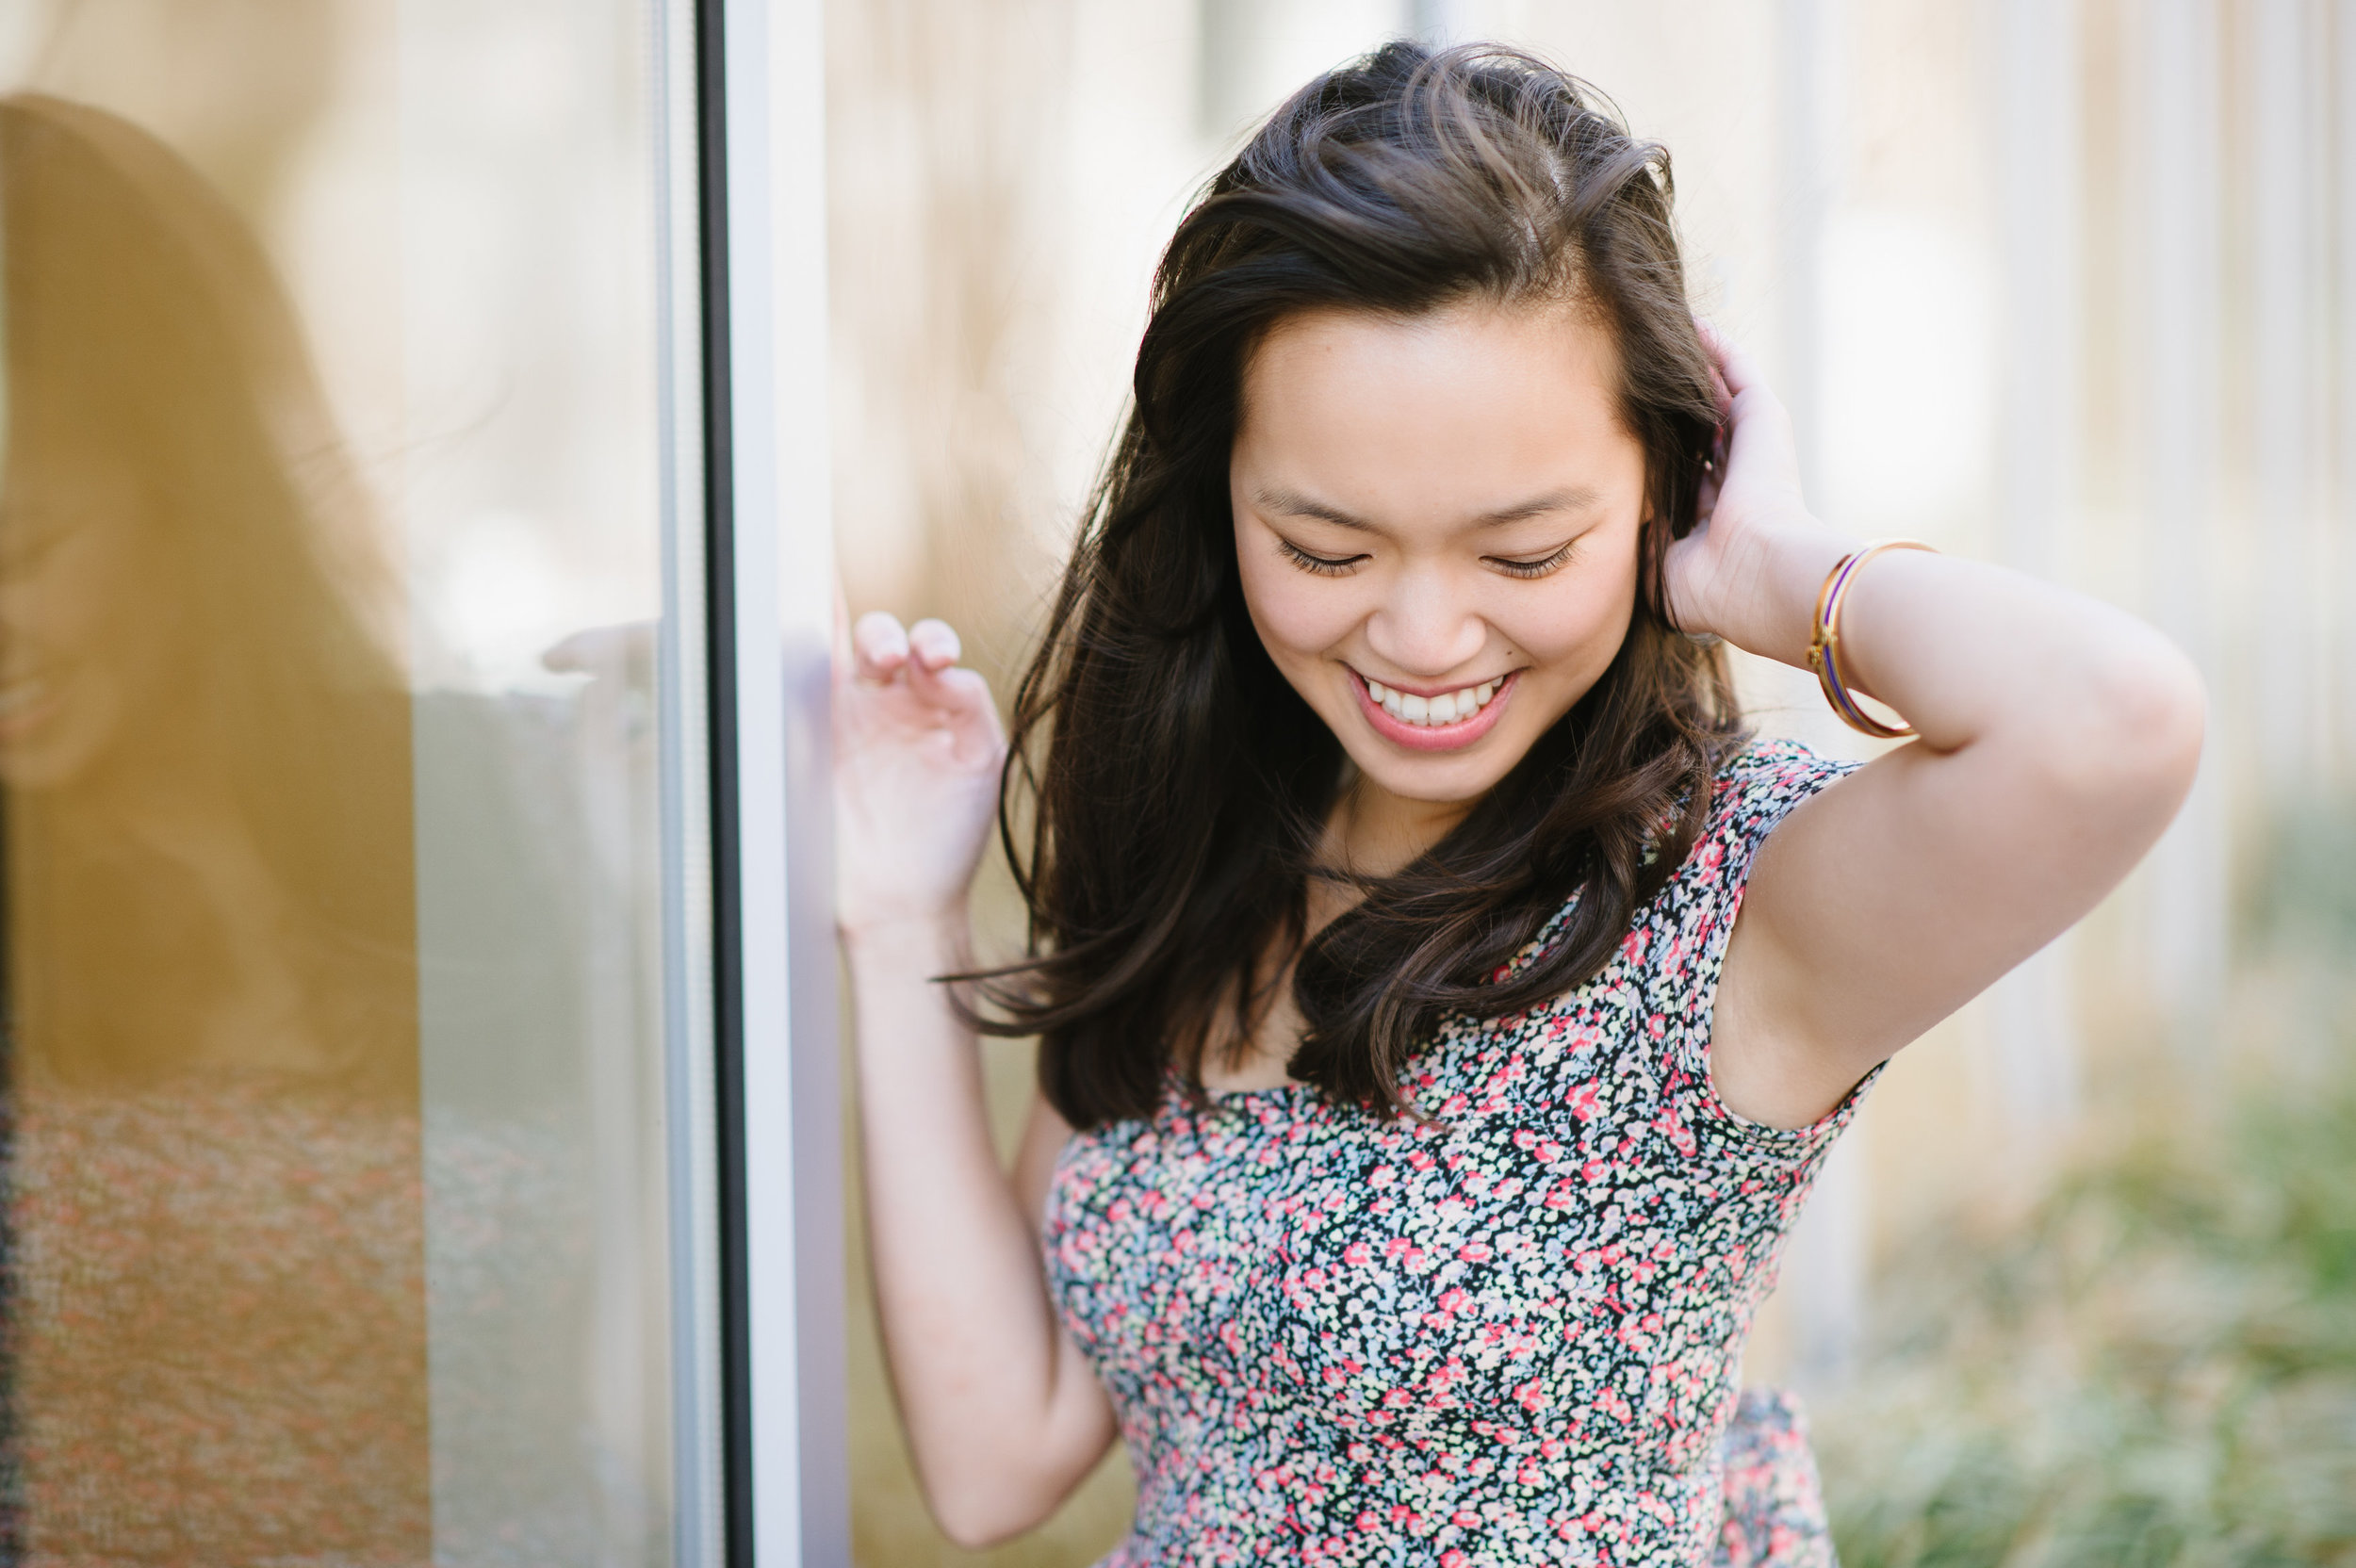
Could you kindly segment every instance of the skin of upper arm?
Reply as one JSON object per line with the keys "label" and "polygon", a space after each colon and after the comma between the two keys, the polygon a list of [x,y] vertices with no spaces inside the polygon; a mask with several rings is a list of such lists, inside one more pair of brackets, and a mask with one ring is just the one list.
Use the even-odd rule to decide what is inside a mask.
{"label": "skin of upper arm", "polygon": [[1032,1217],[1035,1223],[1043,1217],[1046,1197],[1052,1184],[1055,1163],[1073,1131],[1049,1102],[1035,1090],[1016,1154],[1013,1180],[1025,1213]]}
{"label": "skin of upper arm", "polygon": [[1712,1026],[1711,1069],[1722,1100],[1738,1113],[1773,1126],[1804,1126],[1828,1112],[1864,1074],[2059,935],[2102,898],[2151,845],[2188,791],[2201,743],[2199,683],[2180,660],[2157,659],[2139,686],[2120,693],[2078,732],[1989,738],[1944,754],[1919,742],[1896,748],[1795,808],[1760,846],[1726,957]]}

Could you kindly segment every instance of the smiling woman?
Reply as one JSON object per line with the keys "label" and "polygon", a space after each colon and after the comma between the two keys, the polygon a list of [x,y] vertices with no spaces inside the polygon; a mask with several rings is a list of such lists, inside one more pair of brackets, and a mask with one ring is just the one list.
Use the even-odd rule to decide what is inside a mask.
{"label": "smiling woman", "polygon": [[[2005,573],[1850,541],[1808,515],[1785,416],[1742,354],[1698,327],[1684,299],[1665,153],[1632,139],[1579,83],[1521,54],[1397,44],[1315,81],[1280,110],[1184,220],[1161,265],[1124,432],[1016,703],[1011,747],[948,627],[866,616],[843,652],[836,702],[842,931],[857,992],[870,1244],[884,1333],[920,1473],[946,1528],[979,1543],[1039,1522],[1120,1433],[1138,1474],[1137,1523],[1110,1560],[1824,1565],[1832,1554],[1796,1406],[1738,1383],[1742,1346],[1799,1208],[1881,1063],[2084,912],[2141,855],[2184,793],[2201,739],[2201,694],[2180,654],[2126,616]],[[1722,640],[1890,701],[1922,736],[1861,770],[1744,738],[1722,664]],[[974,1030],[1040,1036],[1040,1099],[1012,1178],[996,1164],[980,1104]],[[1033,921],[1024,960],[973,973],[963,903],[994,807]],[[980,1012],[930,980],[958,969]]]}
{"label": "smiling woman", "polygon": [[1254,628],[1279,672],[1309,702],[1366,776],[1392,797],[1440,803],[1460,815],[1601,677],[1617,653],[1637,596],[1636,545],[1644,512],[1644,450],[1618,420],[1610,334],[1577,309],[1480,302],[1406,319],[1334,310],[1288,319],[1269,334],[1250,361],[1231,472],[1238,572]]}
{"label": "smiling woman", "polygon": [[[1661,597],[1664,552],[1692,524],[1716,419],[1709,365],[1679,284],[1664,157],[1579,103],[1500,68],[1484,101],[1435,70],[1406,104],[1345,73],[1297,97],[1217,183],[1170,244],[1137,373],[1137,409],[1014,713],[1014,763],[1039,804],[1025,871],[1042,951],[991,989],[1005,1016],[984,1027],[1042,1035],[1042,1086],[1075,1123],[1147,1112],[1172,1070],[1195,1084],[1298,1079],[1369,1107],[1395,1101],[1400,1063],[1451,1007],[1513,1009],[1559,993],[1600,965],[1698,826],[1710,772],[1736,731],[1722,660],[1670,629]],[[1585,893],[1546,958],[1500,987],[1491,980],[1577,888]],[[1033,773],[1031,740],[1053,723],[1093,743],[1050,746]],[[1483,114],[1527,119],[1527,137],[1487,140]],[[1333,840],[1333,790],[1347,761],[1342,842]],[[1576,192],[1570,211],[1533,214],[1552,202],[1559,181]],[[1209,694],[1228,722],[1192,731]]]}

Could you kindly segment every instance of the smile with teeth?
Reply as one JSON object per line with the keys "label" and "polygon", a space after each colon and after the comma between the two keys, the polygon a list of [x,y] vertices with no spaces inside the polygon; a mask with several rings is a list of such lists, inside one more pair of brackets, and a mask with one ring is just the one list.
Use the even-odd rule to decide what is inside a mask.
{"label": "smile with teeth", "polygon": [[1397,691],[1370,678],[1364,678],[1368,694],[1393,718],[1415,727],[1440,727],[1468,719],[1487,706],[1503,683],[1501,678],[1428,697]]}

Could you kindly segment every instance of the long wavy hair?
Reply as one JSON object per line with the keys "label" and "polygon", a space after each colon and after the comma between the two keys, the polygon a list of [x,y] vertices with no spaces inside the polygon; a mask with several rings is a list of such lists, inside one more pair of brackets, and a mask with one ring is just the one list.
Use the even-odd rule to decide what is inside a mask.
{"label": "long wavy hair", "polygon": [[[1717,423],[1710,369],[1686,299],[1666,152],[1633,138],[1592,89],[1527,55],[1483,46],[1432,52],[1402,41],[1315,80],[1280,108],[1188,211],[1160,263],[1134,377],[1134,410],[1101,478],[1039,651],[1017,689],[999,828],[1031,916],[1028,957],[974,979],[994,1034],[1039,1035],[1041,1090],[1073,1126],[1151,1115],[1175,1075],[1199,1096],[1205,1052],[1251,1037],[1285,969],[1305,1029],[1288,1070],[1333,1101],[1396,1113],[1403,1067],[1447,1016],[1498,1017],[1558,995],[1595,973],[1690,847],[1708,808],[1709,782],[1741,726],[1722,658],[1672,629],[1661,597],[1665,550],[1692,528]],[[1234,546],[1228,476],[1245,362],[1274,323],[1301,312],[1340,308],[1407,318],[1469,301],[1576,303],[1616,343],[1619,415],[1647,461],[1638,603],[1618,654],[1598,681],[1441,841],[1393,875],[1346,877],[1363,896],[1312,937],[1306,900],[1321,830],[1348,774],[1341,743],[1275,669],[1247,617]],[[1508,963],[1544,934],[1543,954],[1515,971]]]}

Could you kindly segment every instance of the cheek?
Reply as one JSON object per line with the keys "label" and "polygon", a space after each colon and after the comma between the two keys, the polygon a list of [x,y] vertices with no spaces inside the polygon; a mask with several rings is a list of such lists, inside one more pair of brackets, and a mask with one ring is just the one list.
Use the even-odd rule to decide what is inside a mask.
{"label": "cheek", "polygon": [[1489,617],[1493,626],[1536,664],[1587,667],[1608,662],[1627,634],[1636,597],[1636,580],[1632,556],[1626,570],[1610,573],[1569,569],[1540,585],[1540,591],[1501,596]]}
{"label": "cheek", "polygon": [[61,543],[33,577],[17,585],[9,599],[15,612],[7,629],[20,645],[15,658],[51,664],[87,696],[94,694],[93,680],[125,697],[153,691],[172,679],[174,670],[188,667],[187,590],[158,563],[140,553],[145,541],[136,530],[99,524]]}
{"label": "cheek", "polygon": [[1287,656],[1306,658],[1319,656],[1342,641],[1366,614],[1363,593],[1350,579],[1321,579],[1279,561],[1255,561],[1247,555],[1240,562],[1240,580],[1249,612],[1269,652],[1281,662]]}
{"label": "cheek", "polygon": [[35,580],[26,584],[25,598],[35,634],[55,645],[58,652],[85,658],[121,652],[123,643],[149,640],[165,606],[155,601],[126,545],[111,529],[92,527],[59,544]]}

